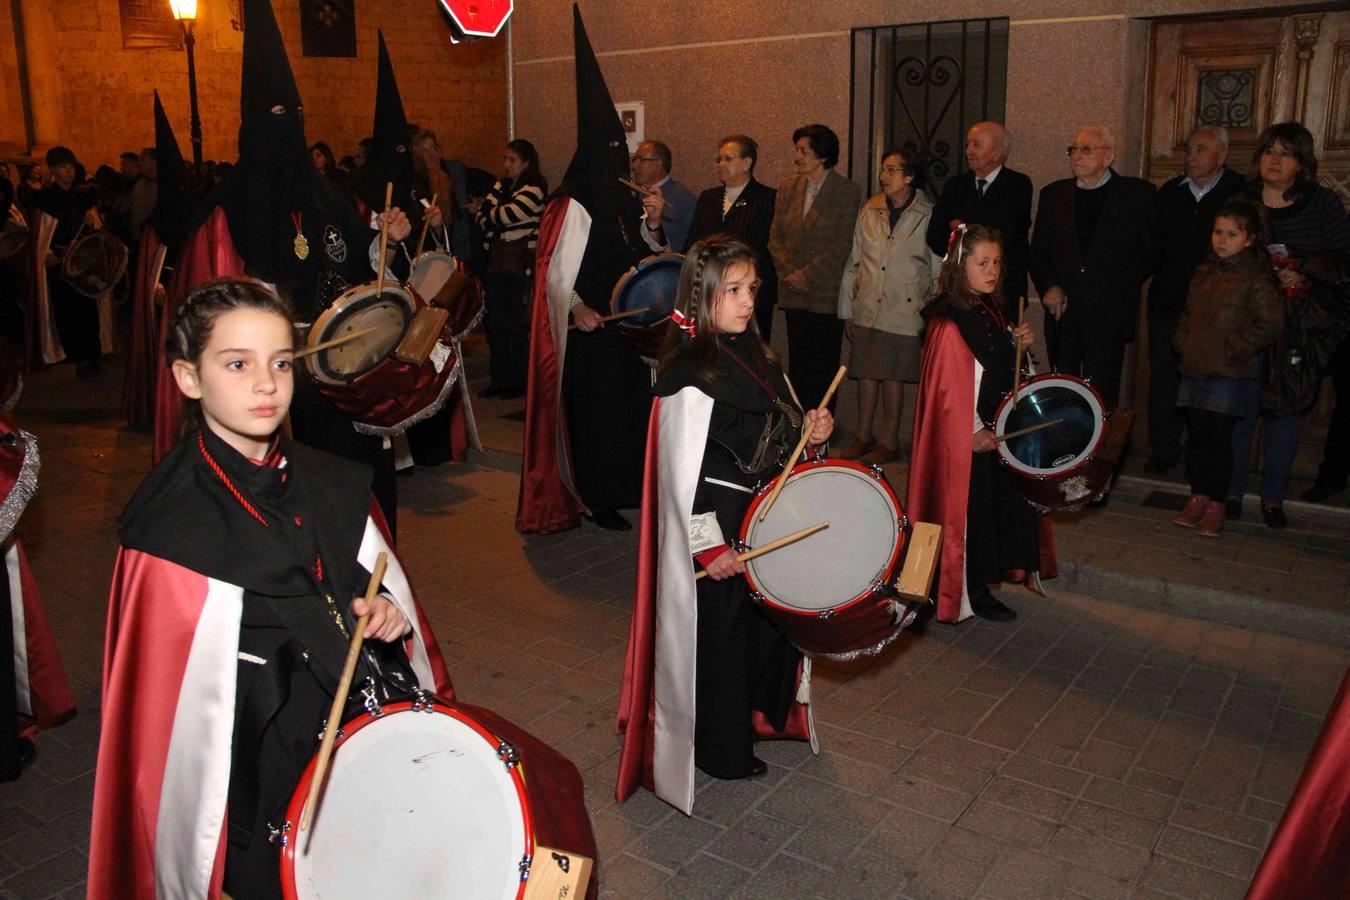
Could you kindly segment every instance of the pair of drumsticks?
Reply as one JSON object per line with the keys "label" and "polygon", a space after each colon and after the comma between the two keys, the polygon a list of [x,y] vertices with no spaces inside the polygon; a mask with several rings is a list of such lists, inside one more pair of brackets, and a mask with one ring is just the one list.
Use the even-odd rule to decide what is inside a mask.
{"label": "pair of drumsticks", "polygon": [[[1020,341],[1014,338],[1016,346],[1014,370],[1014,384],[1012,394],[1012,407],[1015,408],[1021,388],[1021,375],[1023,348]],[[1063,419],[1054,419],[997,436],[995,442],[1002,442],[1047,428],[1060,423]],[[1025,324],[1026,301],[1025,297],[1019,297],[1019,313],[1018,328]]]}

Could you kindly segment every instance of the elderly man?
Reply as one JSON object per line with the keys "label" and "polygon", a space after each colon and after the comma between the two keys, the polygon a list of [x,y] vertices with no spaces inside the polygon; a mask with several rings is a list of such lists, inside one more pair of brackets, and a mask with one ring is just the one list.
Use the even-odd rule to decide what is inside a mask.
{"label": "elderly man", "polygon": [[683,253],[686,248],[686,243],[697,200],[692,192],[671,177],[672,155],[668,146],[660,141],[647,141],[640,144],[631,159],[632,173],[635,181],[646,189],[658,188],[664,200],[664,207],[661,224],[667,244],[673,252]]}
{"label": "elderly man", "polygon": [[1041,192],[1031,247],[1030,272],[1047,314],[1046,334],[1052,362],[1062,372],[1089,378],[1109,409],[1117,405],[1126,343],[1134,340],[1142,283],[1152,270],[1154,258],[1153,189],[1147,181],[1118,174],[1110,167],[1114,159],[1114,141],[1109,129],[1098,124],[1080,127],[1066,151],[1073,177],[1048,184]]}
{"label": "elderly man", "polygon": [[1010,135],[1001,123],[977,122],[967,132],[965,157],[969,172],[947,180],[930,218],[926,235],[929,248],[939,257],[945,255],[948,239],[956,221],[998,228],[1002,234],[1004,267],[1003,292],[1009,317],[1016,319],[1019,298],[1026,295],[1033,190],[1031,180],[1024,174],[1005,166],[1010,150]]}
{"label": "elderly man", "polygon": [[777,191],[755,180],[754,172],[758,151],[757,142],[745,135],[737,134],[723,138],[719,145],[716,168],[721,187],[710,188],[699,195],[688,237],[688,245],[713,234],[725,234],[743,241],[755,250],[759,258],[758,273],[761,283],[755,304],[755,319],[761,335],[766,342],[770,339],[773,317],[777,299],[777,278],[768,244]]}
{"label": "elderly man", "polygon": [[1199,126],[1188,137],[1184,173],[1164,183],[1155,196],[1158,261],[1148,295],[1149,375],[1148,419],[1150,454],[1145,469],[1154,474],[1164,474],[1181,460],[1181,437],[1184,421],[1176,407],[1180,375],[1171,339],[1180,320],[1193,271],[1210,251],[1212,225],[1216,212],[1228,198],[1241,191],[1245,180],[1239,173],[1225,169],[1229,141],[1227,130],[1220,126]]}

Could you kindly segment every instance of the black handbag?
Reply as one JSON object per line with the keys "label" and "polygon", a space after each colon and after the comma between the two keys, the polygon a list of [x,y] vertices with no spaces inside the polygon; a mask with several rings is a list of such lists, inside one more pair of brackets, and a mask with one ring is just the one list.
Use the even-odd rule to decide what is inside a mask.
{"label": "black handbag", "polygon": [[533,267],[535,253],[529,246],[529,238],[512,241],[499,239],[493,241],[489,250],[487,272],[493,274],[509,274],[523,276],[527,275]]}

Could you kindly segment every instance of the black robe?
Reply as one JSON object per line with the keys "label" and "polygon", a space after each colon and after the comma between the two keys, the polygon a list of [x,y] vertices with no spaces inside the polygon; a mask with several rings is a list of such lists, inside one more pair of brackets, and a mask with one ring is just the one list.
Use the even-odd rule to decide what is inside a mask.
{"label": "black robe", "polygon": [[723,215],[724,188],[710,188],[699,195],[687,242],[687,248],[702,239],[718,233],[728,235],[749,245],[758,254],[757,269],[761,284],[755,303],[756,322],[764,341],[769,341],[778,292],[778,278],[768,246],[769,234],[774,213],[777,191],[757,181],[752,177],[728,211]]}

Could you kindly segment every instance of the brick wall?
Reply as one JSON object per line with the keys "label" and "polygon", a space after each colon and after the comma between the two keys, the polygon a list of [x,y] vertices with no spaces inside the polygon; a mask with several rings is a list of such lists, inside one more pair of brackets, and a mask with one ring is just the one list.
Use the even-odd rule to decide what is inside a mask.
{"label": "brick wall", "polygon": [[[298,0],[273,0],[305,106],[308,140],[329,142],[339,156],[353,151],[358,140],[369,133],[373,116],[376,74],[376,28],[384,29],[409,120],[436,130],[447,153],[495,171],[506,139],[505,38],[452,46],[446,22],[432,0],[362,0],[357,4],[358,58],[307,58],[301,57]],[[123,50],[117,0],[24,0],[23,6],[38,152],[58,142],[71,146],[89,168],[115,161],[119,152],[153,144],[152,90],[158,88],[186,157],[190,157],[186,56],[179,50]],[[231,42],[224,0],[201,0],[197,29],[196,62],[205,159],[233,159],[236,155],[241,57],[238,35]],[[0,144],[22,145],[22,118],[7,115],[0,127]],[[6,111],[16,107],[12,82],[4,87]],[[11,34],[6,3],[0,33]]]}

